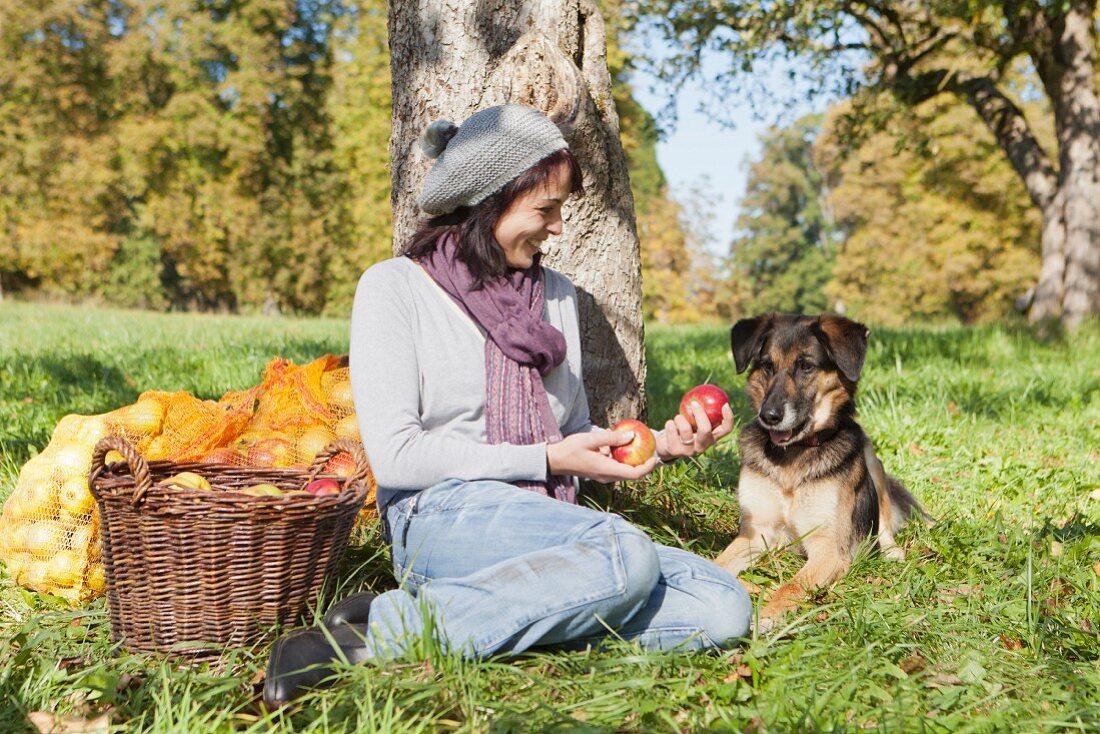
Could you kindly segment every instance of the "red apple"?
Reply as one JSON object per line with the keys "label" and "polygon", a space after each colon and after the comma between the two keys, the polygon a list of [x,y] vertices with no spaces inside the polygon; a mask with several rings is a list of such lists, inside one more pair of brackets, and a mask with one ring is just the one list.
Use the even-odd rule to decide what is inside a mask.
{"label": "red apple", "polygon": [[345,451],[341,451],[328,461],[323,468],[323,472],[334,474],[345,477],[349,477],[355,474],[357,468],[355,460],[351,454]]}
{"label": "red apple", "polygon": [[321,496],[337,494],[341,491],[340,485],[337,480],[330,478],[320,478],[311,482],[305,487],[305,491],[314,496]]}
{"label": "red apple", "polygon": [[635,419],[626,419],[614,426],[613,431],[633,431],[635,435],[632,441],[626,444],[612,448],[612,457],[617,461],[632,466],[637,466],[646,462],[654,454],[656,447],[655,438],[651,430],[643,423]]}
{"label": "red apple", "polygon": [[703,410],[713,427],[719,425],[722,420],[722,408],[729,403],[728,395],[718,386],[711,384],[704,384],[693,388],[686,392],[681,401],[679,411],[687,420],[693,430],[697,429],[696,419],[689,406],[693,402],[697,402]]}

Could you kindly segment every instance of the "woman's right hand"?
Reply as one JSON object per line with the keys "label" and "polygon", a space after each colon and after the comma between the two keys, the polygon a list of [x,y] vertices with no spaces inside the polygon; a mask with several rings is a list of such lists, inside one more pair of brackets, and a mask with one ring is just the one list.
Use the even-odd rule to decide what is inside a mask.
{"label": "woman's right hand", "polygon": [[547,456],[550,472],[555,475],[572,475],[605,483],[639,479],[652,471],[658,460],[656,454],[644,463],[635,467],[621,463],[610,457],[610,448],[627,444],[635,437],[633,431],[611,431],[595,428],[591,432],[574,434],[564,438],[559,442],[547,445]]}

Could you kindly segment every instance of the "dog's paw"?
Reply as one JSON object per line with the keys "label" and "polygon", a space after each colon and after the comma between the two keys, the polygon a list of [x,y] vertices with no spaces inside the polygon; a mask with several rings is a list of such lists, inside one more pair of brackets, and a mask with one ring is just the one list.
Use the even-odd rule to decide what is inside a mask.
{"label": "dog's paw", "polygon": [[758,634],[766,634],[774,629],[779,624],[779,617],[774,617],[761,615],[756,624],[755,629]]}
{"label": "dog's paw", "polygon": [[905,561],[905,552],[900,546],[894,546],[886,548],[883,552],[884,556],[890,560],[901,561]]}

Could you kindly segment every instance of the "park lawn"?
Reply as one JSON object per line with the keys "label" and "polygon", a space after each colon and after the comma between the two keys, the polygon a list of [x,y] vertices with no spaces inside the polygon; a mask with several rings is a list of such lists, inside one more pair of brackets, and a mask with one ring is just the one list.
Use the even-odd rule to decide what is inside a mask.
{"label": "park lawn", "polygon": [[[1099,731],[1100,725],[1100,332],[1093,327],[1069,341],[1039,342],[1021,328],[875,330],[860,391],[861,418],[888,469],[905,482],[939,522],[911,527],[898,537],[909,557],[900,565],[867,552],[847,576],[775,631],[723,654],[649,654],[621,641],[598,653],[547,652],[475,662],[444,654],[428,639],[409,660],[346,670],[338,687],[269,716],[256,709],[257,677],[266,662],[266,646],[229,652],[216,664],[187,669],[161,659],[120,653],[111,644],[103,599],[76,610],[14,587],[0,570],[0,732],[32,731],[25,714],[38,710],[92,718],[107,710],[117,731],[180,732],[343,731],[875,731],[890,732]],[[0,316],[0,501],[10,495],[23,462],[47,444],[54,424],[66,413],[100,413],[128,404],[146,389],[187,390],[205,399],[257,383],[268,359],[279,355],[300,363],[326,353],[346,352],[347,321],[162,314],[3,302]],[[586,501],[621,512],[663,542],[714,556],[737,529],[737,449],[731,439],[698,460],[667,467],[633,487],[593,492]],[[734,396],[739,421],[750,417],[729,360],[728,331],[721,327],[649,327],[648,334],[651,425],[673,413],[684,390],[702,381],[715,381]],[[383,590],[393,584],[376,530],[360,531],[344,565],[344,587]],[[768,589],[798,570],[798,558],[775,552],[746,575]]]}

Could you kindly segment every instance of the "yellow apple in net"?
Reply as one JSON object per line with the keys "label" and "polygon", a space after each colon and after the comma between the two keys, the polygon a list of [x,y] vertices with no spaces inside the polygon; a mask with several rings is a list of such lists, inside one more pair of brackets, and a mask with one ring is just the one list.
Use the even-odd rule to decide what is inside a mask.
{"label": "yellow apple in net", "polygon": [[81,583],[84,577],[85,563],[83,556],[69,550],[65,550],[57,553],[49,560],[46,566],[46,576],[48,581],[62,587],[72,587]]}
{"label": "yellow apple in net", "polygon": [[51,556],[57,551],[68,546],[67,534],[64,526],[51,520],[40,520],[29,524],[24,529],[23,546],[24,551],[35,556],[44,557]]}
{"label": "yellow apple in net", "polygon": [[160,432],[165,416],[164,406],[157,400],[150,398],[144,398],[129,406],[116,410],[111,415],[115,422],[127,432],[136,435],[143,436]]}
{"label": "yellow apple in net", "polygon": [[357,441],[361,441],[360,431],[356,415],[353,413],[338,421],[335,427],[336,435],[341,438]]}
{"label": "yellow apple in net", "polygon": [[76,476],[65,481],[59,488],[58,495],[61,511],[71,516],[77,516],[90,515],[94,510],[96,506],[95,500],[88,487],[87,479],[82,476]]}
{"label": "yellow apple in net", "polygon": [[44,590],[50,586],[47,583],[47,574],[48,562],[44,560],[38,560],[34,558],[28,558],[21,575],[20,584],[26,586],[39,590]]}
{"label": "yellow apple in net", "polygon": [[299,460],[306,462],[311,462],[317,454],[327,448],[336,435],[326,426],[318,425],[306,429],[296,441],[295,447]]}
{"label": "yellow apple in net", "polygon": [[89,565],[86,578],[86,584],[88,588],[97,593],[105,592],[106,584],[105,565],[99,562],[94,562]]}
{"label": "yellow apple in net", "polygon": [[72,530],[68,544],[69,548],[75,552],[92,556],[92,551],[95,550],[98,557],[99,544],[95,532],[95,528],[89,523],[78,526]]}
{"label": "yellow apple in net", "polygon": [[29,482],[21,480],[16,492],[12,497],[13,507],[13,512],[17,512],[19,517],[44,517],[51,516],[57,513],[59,505],[58,483],[52,475],[44,479]]}
{"label": "yellow apple in net", "polygon": [[328,392],[329,403],[336,406],[343,407],[351,407],[353,403],[352,389],[349,380],[345,379],[334,379],[329,381],[324,385],[324,389]]}
{"label": "yellow apple in net", "polygon": [[258,441],[249,448],[247,455],[247,461],[250,466],[259,467],[288,468],[294,464],[294,448],[289,441],[275,436]]}
{"label": "yellow apple in net", "polygon": [[10,579],[16,584],[21,585],[24,583],[23,579],[29,560],[28,555],[21,553],[16,553],[5,556],[5,565],[6,571]]}
{"label": "yellow apple in net", "polygon": [[88,416],[81,419],[77,436],[81,445],[86,446],[89,450],[93,448],[96,442],[110,434],[110,426],[105,418],[98,416]]}
{"label": "yellow apple in net", "polygon": [[91,462],[93,445],[85,445],[75,442],[63,444],[54,452],[49,455],[48,460],[58,471],[66,475],[79,474],[87,475],[89,471]]}
{"label": "yellow apple in net", "polygon": [[155,461],[169,458],[169,450],[170,446],[166,437],[162,434],[153,438],[142,450],[143,458],[149,461]]}

